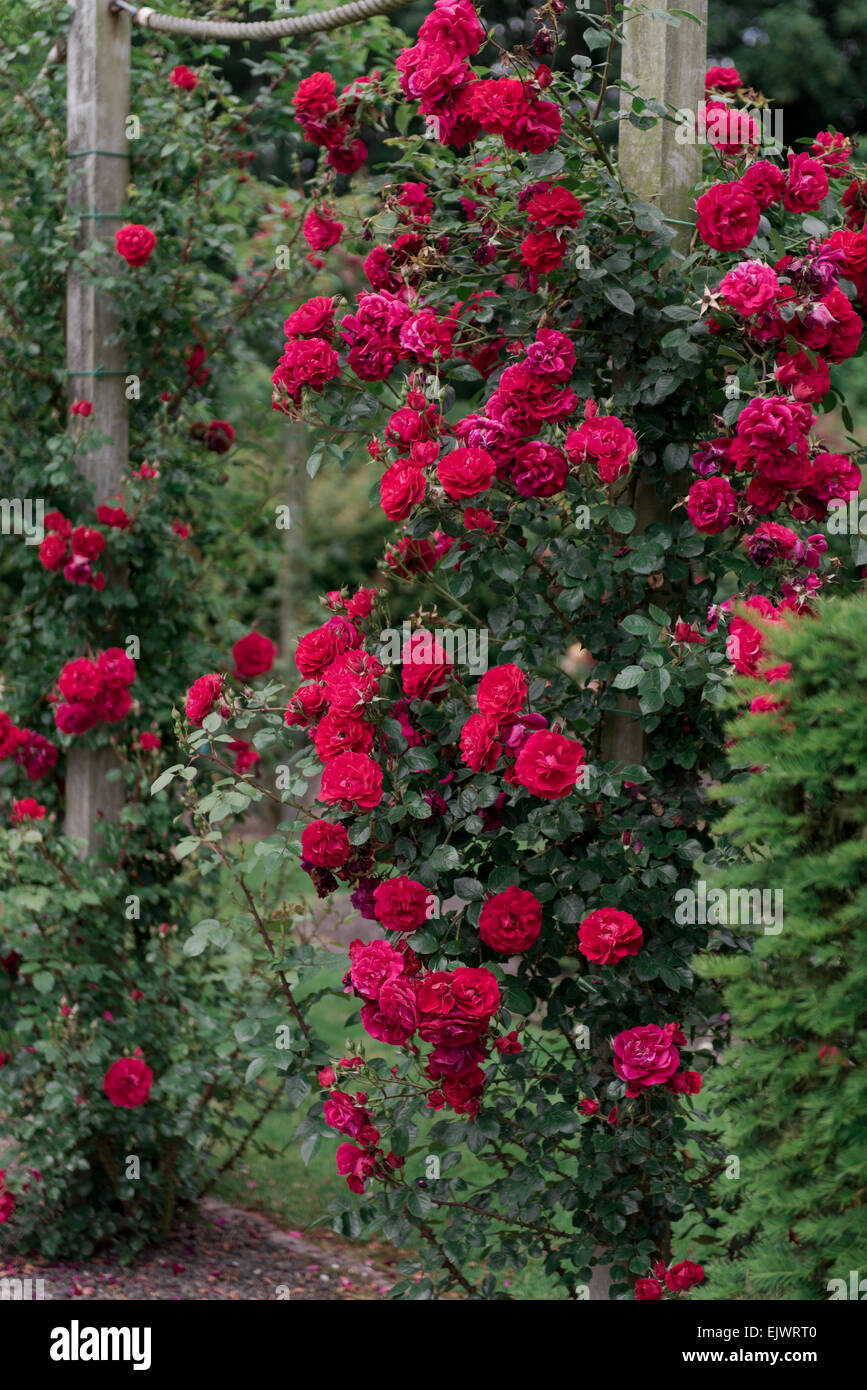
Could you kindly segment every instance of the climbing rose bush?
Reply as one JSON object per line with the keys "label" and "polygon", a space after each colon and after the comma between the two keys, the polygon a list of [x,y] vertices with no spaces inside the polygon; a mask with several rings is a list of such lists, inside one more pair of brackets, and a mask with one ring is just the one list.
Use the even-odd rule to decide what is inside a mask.
{"label": "climbing rose bush", "polygon": [[[841,403],[832,370],[861,349],[858,273],[864,184],[846,148],[818,137],[810,156],[764,149],[755,123],[728,120],[754,97],[734,72],[708,74],[727,120],[710,123],[691,254],[656,209],[621,189],[596,120],[603,120],[608,64],[541,64],[487,45],[485,26],[469,0],[438,0],[392,71],[363,74],[375,104],[391,108],[401,155],[356,227],[330,216],[338,168],[332,151],[351,151],[357,89],[338,95],[326,71],[298,86],[293,108],[307,138],[327,150],[304,227],[325,291],[291,309],[272,379],[272,406],[328,441],[355,436],[369,453],[373,501],[396,528],[382,561],[382,582],[356,593],[341,586],[325,598],[330,615],[296,644],[298,682],[283,702],[269,688],[218,705],[217,687],[200,728],[187,727],[188,758],[252,723],[259,738],[280,740],[298,822],[259,844],[259,857],[297,856],[322,898],[345,890],[366,928],[349,946],[342,987],[367,1039],[315,1076],[321,1092],[297,1131],[308,1157],[325,1138],[346,1189],[334,1199],[335,1228],[423,1244],[416,1278],[397,1283],[395,1297],[505,1297],[513,1272],[537,1261],[565,1298],[585,1298],[594,1266],[608,1266],[612,1298],[683,1297],[705,1278],[689,1233],[700,1227],[723,1152],[697,1099],[730,1020],[689,960],[697,950],[732,951],[740,947],[732,931],[675,913],[676,894],[690,891],[694,863],[713,854],[711,785],[728,777],[720,715],[732,669],[759,676],[783,700],[787,671],[769,664],[768,624],[807,622],[828,586],[851,583],[862,543],[819,528],[860,481],[857,458],[830,452],[821,419]],[[346,240],[361,255],[364,280],[348,304],[328,258]],[[394,627],[388,595],[397,580],[417,604],[405,631]],[[613,47],[621,36],[613,20],[587,19]],[[303,979],[316,957],[301,945],[289,957]],[[205,709],[198,696],[186,710],[194,727]]]}

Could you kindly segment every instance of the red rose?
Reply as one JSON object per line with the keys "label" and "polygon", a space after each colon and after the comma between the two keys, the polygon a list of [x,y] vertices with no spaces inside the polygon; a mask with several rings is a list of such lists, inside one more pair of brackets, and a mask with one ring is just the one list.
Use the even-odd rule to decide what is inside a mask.
{"label": "red rose", "polygon": [[385,939],[377,939],[368,944],[358,939],[351,943],[349,979],[357,994],[368,1001],[376,1001],[384,984],[404,974],[406,963],[403,953]]}
{"label": "red rose", "polygon": [[88,703],[96,699],[103,686],[103,677],[96,663],[86,658],[79,658],[65,664],[58,679],[58,688],[66,701]]}
{"label": "red rose", "polygon": [[486,450],[478,448],[459,448],[442,457],[437,466],[437,476],[447,495],[454,501],[472,497],[488,490],[492,485],[496,471],[495,461]]}
{"label": "red rose", "polygon": [[170,82],[177,87],[184,90],[193,90],[199,84],[199,79],[195,72],[183,65],[179,65],[174,67],[169,75]]}
{"label": "red rose", "polygon": [[289,698],[284,716],[285,723],[290,726],[297,725],[303,728],[309,727],[325,711],[327,704],[323,687],[315,684],[309,684],[301,687]]}
{"label": "red rose", "polygon": [[153,1073],[140,1057],[120,1057],[110,1065],[103,1078],[103,1090],[112,1104],[122,1108],[134,1108],[144,1103],[148,1098],[153,1081]]}
{"label": "red rose", "polygon": [[747,316],[758,313],[772,304],[780,288],[778,278],[773,268],[758,260],[749,260],[741,262],[724,276],[719,288],[719,293],[740,315]]}
{"label": "red rose", "polygon": [[194,421],[190,427],[190,436],[199,442],[203,443],[209,451],[221,455],[229,452],[235,439],[235,431],[231,423],[225,420],[213,420],[207,423],[200,421]]}
{"label": "red rose", "polygon": [[55,706],[54,715],[56,726],[63,733],[77,736],[85,733],[92,729],[99,720],[99,716],[92,705],[79,702],[59,704]]}
{"label": "red rose", "polygon": [[128,686],[134,683],[136,678],[136,670],[135,663],[122,648],[115,647],[106,649],[100,653],[97,659],[97,664],[103,681],[109,688],[118,688]]}
{"label": "red rose", "polygon": [[389,520],[396,521],[406,520],[415,506],[423,500],[426,489],[426,479],[423,471],[405,459],[399,459],[386,470],[380,481],[380,492],[382,508]]}
{"label": "red rose", "polygon": [[[673,1076],[667,1084],[667,1088],[674,1093],[694,1095],[700,1092],[702,1084],[702,1075],[693,1071],[684,1071]],[[768,701],[768,704],[776,708],[772,701]],[[751,706],[751,712],[755,712]],[[751,703],[756,704],[755,700]]]}
{"label": "red rose", "polygon": [[727,479],[717,476],[701,479],[691,485],[687,500],[687,512],[692,523],[698,530],[708,534],[715,534],[725,531],[735,519],[737,510],[737,497]]}
{"label": "red rose", "polygon": [[65,560],[67,551],[67,543],[65,538],[54,532],[49,532],[40,544],[38,552],[40,561],[47,570],[57,572]]}
{"label": "red rose", "polygon": [[627,1097],[635,1097],[648,1087],[666,1082],[677,1070],[680,1063],[679,1053],[673,1044],[673,1036],[677,1031],[673,1025],[648,1024],[623,1031],[613,1039],[613,1063],[616,1074],[628,1083],[626,1093]]}
{"label": "red rose", "polygon": [[296,117],[307,121],[320,120],[330,113],[338,109],[334,79],[330,73],[316,72],[301,80],[292,99]]}
{"label": "red rose", "polygon": [[610,483],[627,471],[637,456],[638,444],[635,434],[616,416],[598,416],[594,402],[588,402],[585,408],[585,420],[579,428],[567,434],[565,445],[566,452],[574,464],[591,457],[596,463],[602,483]]}
{"label": "red rose", "polygon": [[796,154],[790,152],[788,158],[789,172],[785,191],[782,198],[783,207],[797,213],[805,213],[815,211],[829,192],[828,177],[821,163],[806,153]]}
{"label": "red rose", "polygon": [[27,797],[19,800],[14,800],[12,804],[12,811],[11,822],[15,825],[28,821],[43,819],[45,815],[45,807],[37,802],[34,798]]}
{"label": "red rose", "polygon": [[247,680],[268,672],[272,668],[276,652],[276,645],[268,638],[254,631],[235,641],[232,649],[236,678]]}
{"label": "red rose", "polygon": [[321,676],[334,661],[349,649],[359,646],[360,636],[351,623],[339,618],[333,618],[323,625],[302,637],[297,644],[295,662],[302,676],[309,678]]}
{"label": "red rose", "polygon": [[374,892],[374,911],[376,919],[389,930],[400,932],[412,932],[423,926],[428,919],[428,901],[431,893],[422,883],[402,875],[378,884]]}
{"label": "red rose", "polygon": [[311,822],[303,829],[301,841],[302,856],[305,861],[316,867],[334,868],[342,866],[349,857],[351,852],[346,827],[342,824],[323,820]]}
{"label": "red rose", "polygon": [[334,299],[330,296],[319,296],[310,299],[290,314],[284,323],[284,332],[287,338],[314,336],[329,340],[333,334],[334,324]]}
{"label": "red rose", "polygon": [[720,92],[735,92],[744,84],[736,68],[730,67],[713,66],[706,72],[705,87],[707,92],[715,91]]}
{"label": "red rose", "polygon": [[304,220],[302,231],[304,238],[313,251],[318,252],[338,243],[344,229],[343,224],[328,217],[326,209],[311,209]]}
{"label": "red rose", "polygon": [[545,275],[558,268],[562,263],[566,250],[566,243],[560,240],[555,231],[549,229],[531,233],[521,242],[520,255],[522,263],[537,274]]}
{"label": "red rose", "polygon": [[376,762],[364,754],[350,752],[338,755],[327,763],[322,774],[319,802],[345,804],[367,810],[375,808],[382,801],[382,770]]}
{"label": "red rose", "polygon": [[635,1283],[635,1293],[637,1301],[653,1301],[662,1299],[662,1286],[655,1278],[640,1278]]}
{"label": "red rose", "polygon": [[542,922],[542,905],[532,892],[513,886],[495,895],[484,904],[480,914],[479,927],[481,939],[494,950],[507,955],[517,954],[526,950],[539,938]]}
{"label": "red rose", "polygon": [[503,751],[502,745],[497,742],[497,723],[483,714],[474,714],[465,722],[460,735],[460,748],[463,761],[473,772],[492,771]]}
{"label": "red rose", "polygon": [[706,244],[718,250],[728,251],[742,249],[750,243],[757,232],[760,214],[759,206],[754,197],[737,182],[715,184],[697,200],[697,228],[700,236]]}
{"label": "red rose", "polygon": [[584,216],[584,209],[580,201],[568,190],[558,185],[548,189],[534,193],[523,208],[528,221],[543,229],[549,229],[563,226],[575,228]]}
{"label": "red rose", "polygon": [[477,701],[480,711],[499,724],[516,716],[522,709],[527,697],[527,683],[523,671],[516,665],[510,663],[491,668],[483,677],[477,691]]}
{"label": "red rose", "polygon": [[324,339],[315,337],[287,342],[285,349],[272,376],[273,391],[272,402],[274,408],[286,411],[286,396],[296,406],[299,402],[305,388],[321,394],[328,382],[341,374],[338,354]]}
{"label": "red rose", "polygon": [[668,1289],[674,1292],[684,1292],[703,1281],[705,1276],[702,1266],[689,1260],[685,1260],[671,1267],[665,1274],[665,1279]]}
{"label": "red rose", "polygon": [[[750,622],[747,617],[738,614],[730,621],[727,640],[727,655],[740,675],[758,676],[761,661],[765,654],[763,633]],[[762,595],[756,595],[742,606],[744,615],[752,612],[765,623],[773,623],[780,620],[778,613],[771,601]]]}
{"label": "red rose", "polygon": [[778,166],[764,160],[760,160],[751,164],[745,171],[739,181],[742,188],[753,197],[762,211],[781,199],[786,183],[785,175]]}
{"label": "red rose", "polygon": [[445,651],[435,640],[433,634],[425,629],[417,629],[403,648],[401,653],[403,690],[408,698],[430,699],[441,698],[444,693],[449,674],[453,669],[453,664],[447,656]]}
{"label": "red rose", "polygon": [[574,787],[578,779],[580,769],[584,764],[584,748],[580,743],[550,731],[538,731],[529,737],[518,755],[515,765],[515,773],[518,781],[534,795],[551,800],[567,795]]}
{"label": "red rose", "polygon": [[314,736],[314,742],[317,753],[322,762],[327,762],[342,753],[351,752],[367,753],[373,744],[373,728],[359,718],[329,712],[321,719]]}
{"label": "red rose", "polygon": [[211,711],[220,697],[222,684],[222,677],[217,673],[209,673],[198,678],[189,689],[187,693],[185,709],[186,716],[196,725],[201,726],[204,720]]}
{"label": "red rose", "polygon": [[581,922],[578,932],[579,951],[590,961],[601,964],[612,964],[628,956],[637,954],[643,942],[643,931],[633,916],[627,913],[613,908],[601,908],[592,912]]}
{"label": "red rose", "polygon": [[123,257],[130,266],[142,266],[148,261],[156,245],[157,238],[151,229],[146,226],[137,224],[129,224],[115,231],[115,246],[117,253]]}

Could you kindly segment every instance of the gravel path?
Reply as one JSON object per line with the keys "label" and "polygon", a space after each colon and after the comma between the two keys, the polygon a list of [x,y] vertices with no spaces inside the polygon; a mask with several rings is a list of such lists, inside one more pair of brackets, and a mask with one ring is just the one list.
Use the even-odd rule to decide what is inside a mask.
{"label": "gravel path", "polygon": [[283,1231],[259,1213],[240,1210],[209,1198],[203,1204],[198,1223],[183,1224],[167,1243],[144,1252],[123,1266],[111,1253],[97,1254],[84,1261],[57,1263],[0,1256],[0,1278],[33,1279],[33,1297],[42,1296],[47,1300],[121,1301],[138,1300],[180,1301],[189,1300],[370,1300],[382,1297],[397,1277],[394,1269],[401,1256],[389,1246],[367,1245],[362,1253],[331,1233],[323,1232],[315,1240],[299,1232]]}

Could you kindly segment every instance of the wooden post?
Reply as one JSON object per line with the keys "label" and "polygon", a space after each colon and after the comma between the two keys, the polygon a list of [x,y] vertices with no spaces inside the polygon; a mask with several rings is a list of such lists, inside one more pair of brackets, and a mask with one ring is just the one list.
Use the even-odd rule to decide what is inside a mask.
{"label": "wooden post", "polygon": [[[707,0],[652,0],[657,13],[625,9],[625,39],[620,77],[635,91],[621,90],[621,112],[631,112],[633,94],[696,114],[705,92]],[[701,174],[701,146],[675,143],[676,124],[661,119],[654,128],[642,131],[624,118],[620,125],[618,161],[623,186],[659,208],[666,217],[693,224],[694,214],[688,192]],[[617,711],[606,717],[602,743],[603,758],[627,764],[643,763],[647,744],[637,715],[638,702],[622,695]],[[670,518],[664,503],[636,470],[629,500],[636,514],[636,533]],[[608,1300],[611,1280],[609,1267],[603,1264],[595,1266],[588,1292],[591,1301]],[[674,247],[685,254],[691,237],[691,227],[674,225]],[[699,22],[680,16],[678,26],[667,24],[657,12],[687,9]]]}
{"label": "wooden post", "polygon": [[[129,106],[130,76],[130,16],[109,11],[109,0],[75,0],[75,13],[69,34],[68,55],[67,122],[70,212],[80,215],[78,246],[83,249],[94,238],[110,242],[122,219],[114,217],[125,201],[129,172],[125,124]],[[80,457],[81,472],[93,486],[96,505],[117,493],[125,477],[128,457],[128,424],[124,374],[127,366],[125,346],[116,341],[118,326],[107,302],[71,268],[67,279],[67,358],[70,398],[93,401],[92,430],[110,441]],[[92,849],[97,818],[116,819],[123,804],[123,783],[106,781],[106,773],[117,763],[109,749],[91,751],[73,746],[67,757],[65,833],[83,839],[87,850]]]}
{"label": "wooden post", "polygon": [[[654,11],[646,12],[631,4],[625,11],[621,77],[634,91],[621,88],[621,113],[631,112],[634,93],[648,100],[656,100],[697,116],[705,91],[708,0],[654,0]],[[662,119],[650,130],[641,130],[624,117],[620,125],[618,163],[624,187],[658,207],[666,217],[675,219],[673,246],[685,254],[691,238],[694,215],[688,192],[700,177],[702,160],[701,146],[675,142],[676,123]],[[602,757],[626,764],[641,764],[645,751],[643,732],[635,716],[637,701],[623,695],[618,702],[618,711],[607,718],[602,739]],[[636,512],[636,535],[651,525],[670,520],[666,505],[645,482],[639,469],[634,472],[630,494],[624,498]],[[658,12],[687,9],[698,22],[679,14],[677,26],[665,22]]]}

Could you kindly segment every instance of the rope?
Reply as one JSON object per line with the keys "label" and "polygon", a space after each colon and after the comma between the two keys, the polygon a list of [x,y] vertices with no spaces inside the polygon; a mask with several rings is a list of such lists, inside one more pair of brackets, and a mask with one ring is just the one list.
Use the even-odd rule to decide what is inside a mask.
{"label": "rope", "polygon": [[406,6],[412,0],[356,0],[332,10],[308,13],[279,20],[256,22],[230,22],[188,19],[162,14],[148,6],[137,6],[126,0],[111,0],[110,9],[114,12],[123,11],[130,14],[134,22],[144,28],[159,32],[188,35],[205,40],[265,40],[327,31],[358,22],[374,15],[384,14]]}

